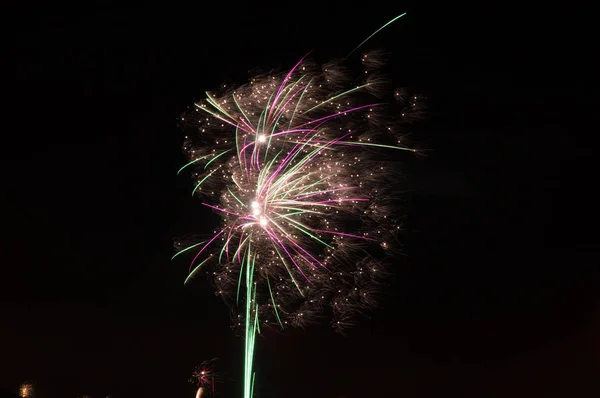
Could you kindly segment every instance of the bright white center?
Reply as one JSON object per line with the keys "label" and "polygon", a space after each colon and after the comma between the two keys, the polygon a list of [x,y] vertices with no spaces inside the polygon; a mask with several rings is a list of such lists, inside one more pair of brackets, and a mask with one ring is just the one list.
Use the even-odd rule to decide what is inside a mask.
{"label": "bright white center", "polygon": [[259,134],[258,137],[258,142],[262,143],[266,142],[266,136],[263,134]]}
{"label": "bright white center", "polygon": [[263,227],[265,227],[267,225],[268,221],[266,217],[262,216],[259,219],[259,224]]}
{"label": "bright white center", "polygon": [[255,217],[259,215],[261,212],[260,205],[257,201],[253,201],[251,204],[252,209],[252,213]]}

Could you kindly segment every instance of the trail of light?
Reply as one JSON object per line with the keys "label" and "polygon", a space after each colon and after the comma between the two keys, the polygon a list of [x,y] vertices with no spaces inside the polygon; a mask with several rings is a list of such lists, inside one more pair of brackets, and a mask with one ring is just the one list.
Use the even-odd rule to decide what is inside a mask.
{"label": "trail of light", "polygon": [[[207,109],[207,108],[197,104],[195,104],[196,108],[202,110],[216,118],[234,127],[239,127],[239,123],[234,123],[226,119],[220,115],[212,111]],[[247,132],[248,133],[252,133],[252,131],[248,131],[240,127],[240,129]]]}
{"label": "trail of light", "polygon": [[270,135],[274,137],[278,136],[283,135],[300,132],[311,132],[315,130],[313,129],[287,129],[289,130],[285,130],[275,133],[274,133]]}
{"label": "trail of light", "polygon": [[296,211],[298,212],[294,212],[285,214],[273,213],[278,216],[278,217],[275,218],[286,218],[290,217],[294,215],[299,215],[307,213],[306,211]]}
{"label": "trail of light", "polygon": [[295,192],[299,190],[300,194],[304,191],[305,187],[310,187],[315,186],[322,183],[325,179],[320,180],[310,184],[306,184],[306,180],[312,177],[314,177],[314,173],[307,173],[302,175],[294,180],[289,181],[285,184],[280,185],[278,189],[270,193],[270,197],[274,198],[274,203],[280,200],[284,200]]}
{"label": "trail of light", "polygon": [[281,150],[275,155],[273,157],[270,162],[266,164],[261,173],[259,173],[257,184],[257,196],[261,197],[262,193],[262,188],[265,184],[265,178],[270,175],[272,175],[273,174],[269,174],[272,167],[281,154],[283,150]]}
{"label": "trail of light", "polygon": [[302,194],[307,190],[324,182],[329,178],[325,177],[318,180],[312,183],[308,184],[301,185],[304,179],[313,176],[312,174],[305,174],[305,175],[297,179],[293,186],[286,190],[287,195],[284,195],[284,197],[291,195],[295,190],[300,192],[297,194]]}
{"label": "trail of light", "polygon": [[344,187],[342,188],[332,189],[313,192],[312,192],[303,196],[297,197],[291,200],[297,200],[304,199],[327,193],[337,192],[338,191],[349,190],[359,188],[357,187]]}
{"label": "trail of light", "polygon": [[[227,123],[232,124],[232,122],[227,120],[221,115],[213,110],[209,109],[203,104],[200,104],[196,103],[193,105],[197,107],[196,108],[201,110],[211,115],[220,120],[227,122]],[[217,106],[216,108],[214,104],[213,106],[212,100],[208,96],[207,102],[208,102],[219,111],[220,111]]]}
{"label": "trail of light", "polygon": [[202,266],[212,258],[212,256],[207,256],[207,258],[199,264],[190,272],[189,273],[184,282],[184,284],[188,284],[186,283],[195,275],[197,271],[201,269]]}
{"label": "trail of light", "polygon": [[270,238],[279,245],[280,248],[286,253],[288,257],[291,261],[296,267],[297,269],[306,280],[309,281],[308,277],[305,275],[300,266],[295,260],[286,247],[286,245],[281,241],[277,235],[265,228],[265,230],[269,237]]}
{"label": "trail of light", "polygon": [[369,86],[370,84],[367,83],[341,93],[330,98],[305,111],[305,113],[307,113],[319,108],[320,107],[325,105],[339,98],[361,89]]}
{"label": "trail of light", "polygon": [[282,174],[281,171],[286,165],[281,164],[277,169],[271,176],[267,181],[261,188],[259,192],[263,195],[265,187],[267,190],[265,196],[270,197],[276,197],[277,193],[284,188],[286,184],[291,178],[295,177],[294,171],[287,171]]}
{"label": "trail of light", "polygon": [[[225,248],[227,260],[229,261],[229,242],[231,241],[232,237],[234,231],[240,228],[240,226],[239,225],[234,228],[230,228],[225,244]],[[235,253],[234,256],[235,258]]]}
{"label": "trail of light", "polygon": [[[285,99],[289,96],[292,91],[306,76],[307,75],[301,75],[292,85],[288,86],[287,94],[285,95],[283,100],[285,101]],[[302,91],[306,85],[301,89]],[[309,82],[310,84],[310,81]]]}
{"label": "trail of light", "polygon": [[[286,220],[292,224],[292,226],[311,238],[330,248],[334,248],[333,247],[316,236],[310,233],[311,232],[308,231],[313,229],[293,219],[286,217],[291,214],[285,215],[281,215],[277,213],[274,214],[277,214],[281,218],[285,218]],[[297,212],[301,214],[303,212]]]}
{"label": "trail of light", "polygon": [[[256,298],[257,292],[256,282],[254,282],[254,274],[253,276],[253,280],[252,287],[253,291],[252,298],[253,308],[255,312],[254,321],[255,330],[259,335],[260,333],[260,325],[258,315],[258,306]],[[254,271],[256,260],[256,255],[255,253],[253,260],[253,264],[252,267]],[[252,345],[254,349],[254,341]],[[253,376],[254,378],[254,373]]]}
{"label": "trail of light", "polygon": [[341,198],[339,199],[333,199],[316,202],[310,202],[312,206],[313,205],[323,205],[331,203],[351,202],[360,201],[370,201],[370,199],[362,198]]}
{"label": "trail of light", "polygon": [[223,245],[219,254],[218,261],[219,264],[223,263],[222,262],[222,257],[225,252],[227,260],[229,260],[228,252],[228,248],[229,242],[231,238],[230,235],[233,228],[230,228],[230,230],[228,234],[228,237]]}
{"label": "trail of light", "polygon": [[[264,136],[265,132],[265,127],[267,124],[267,110],[262,110],[257,126],[257,132],[255,135],[253,143],[252,141],[253,147],[251,161],[251,165],[254,164],[257,170],[260,170],[260,164],[258,158],[259,157],[260,145],[255,144],[257,139],[258,141],[261,131]],[[269,103],[270,102],[272,95],[269,99]],[[268,103],[267,106],[268,108]]]}
{"label": "trail of light", "polygon": [[319,122],[322,122],[341,115],[345,115],[345,114],[354,112],[367,108],[378,106],[380,106],[380,104],[369,104],[341,111],[335,113],[324,117],[307,122],[296,127],[302,127],[306,125],[308,125]]}
{"label": "trail of light", "polygon": [[[240,127],[236,126],[235,133],[235,142],[237,158],[240,168],[243,168],[243,166],[241,158],[239,155],[240,151],[239,138],[239,128]],[[233,175],[232,178],[233,180]]]}
{"label": "trail of light", "polygon": [[251,142],[247,144],[245,142],[244,145],[241,149],[240,151],[244,151],[250,147],[256,144],[254,143],[256,142]]}
{"label": "trail of light", "polygon": [[242,234],[241,232],[239,242],[238,244],[238,248],[234,254],[234,257],[237,257],[239,262],[241,263],[241,260],[240,255],[241,251],[244,246],[245,242],[249,240],[250,239],[252,235],[251,232],[244,240],[244,232],[242,229]]}
{"label": "trail of light", "polygon": [[227,187],[227,189],[230,194],[236,201],[242,205],[242,206],[247,207],[247,205],[243,202],[233,193],[229,187]]}
{"label": "trail of light", "polygon": [[[291,151],[281,163],[276,170],[262,186],[259,190],[259,194],[262,195],[265,188],[268,188],[268,192],[273,191],[273,188],[276,188],[293,176],[293,172],[301,167],[310,160],[309,155],[303,159],[289,170],[284,173],[282,178],[280,178],[277,182],[272,184],[272,181],[280,175],[281,171],[285,169],[290,163],[293,160],[300,154],[301,150],[306,144],[306,143],[296,149]],[[319,149],[316,149],[310,153],[315,155],[318,154]]]}
{"label": "trail of light", "polygon": [[292,273],[290,268],[286,261],[286,258],[282,255],[277,246],[273,246],[279,258],[284,266],[290,277],[290,278],[294,284],[298,291],[301,296],[304,297],[304,294],[301,289],[296,280],[296,279]]}
{"label": "trail of light", "polygon": [[242,190],[242,188],[239,184],[235,179],[234,175],[231,175],[231,179],[234,183],[238,189]]}
{"label": "trail of light", "polygon": [[[264,133],[264,126],[268,124],[268,118],[270,114],[269,108],[276,106],[277,98],[273,99],[274,94],[272,93],[269,97],[267,101],[267,103],[261,114],[259,118],[259,124],[261,119],[263,119],[262,121],[263,131]],[[285,80],[283,82],[282,84],[285,84]],[[257,131],[260,130],[257,127]]]}
{"label": "trail of light", "polygon": [[231,148],[230,150],[226,150],[222,152],[214,157],[209,161],[205,164],[204,169],[206,169],[211,163],[225,154],[231,151]]}
{"label": "trail of light", "polygon": [[190,270],[193,265],[202,252],[218,237],[228,228],[230,227],[228,226],[224,228],[206,243],[200,250],[193,259],[190,265]]}
{"label": "trail of light", "polygon": [[233,99],[238,109],[243,116],[246,122],[250,123],[250,121],[244,110],[240,105],[235,97],[235,92],[232,96]]}
{"label": "trail of light", "polygon": [[400,18],[406,15],[406,13],[404,13],[394,18],[388,22],[378,29],[368,37],[364,40],[354,49],[345,57],[347,58],[363,45],[374,36],[386,27],[394,22]]}
{"label": "trail of light", "polygon": [[351,234],[338,232],[334,231],[324,230],[315,230],[315,232],[337,235],[355,238],[365,240],[372,241],[376,241],[376,239],[368,238],[364,236],[362,236]]}
{"label": "trail of light", "polygon": [[[315,158],[324,147],[319,147],[300,160],[300,161],[288,170],[282,171],[299,153],[298,151],[294,156],[288,158],[286,162],[282,162],[274,173],[272,173],[267,182],[258,189],[261,196],[263,194],[265,189],[267,189],[266,196],[272,198],[276,198],[281,191],[285,191],[291,184],[293,190],[304,179],[312,176],[312,173],[301,174],[299,177],[298,170],[306,166],[311,160]],[[306,204],[311,202],[302,202],[283,199],[278,199],[278,203],[296,203]],[[288,195],[292,191],[287,191],[284,197]]]}
{"label": "trail of light", "polygon": [[236,299],[236,305],[239,305],[239,299],[242,283],[244,272],[244,267],[248,273],[248,269],[247,265],[245,266],[247,257],[248,253],[247,249],[244,253],[242,260],[240,262],[240,269],[238,279],[238,281]]}
{"label": "trail of light", "polygon": [[277,102],[289,79],[294,72],[301,64],[304,60],[309,54],[307,54],[301,58],[298,62],[288,73],[283,80],[281,85],[279,88],[272,105],[269,111],[269,115],[268,116],[270,117],[274,109],[274,106]]}
{"label": "trail of light", "polygon": [[205,92],[205,93],[207,97],[207,101],[214,107],[223,114],[228,117],[232,120],[234,120],[236,119],[232,116],[225,110],[212,98],[211,97],[209,92]]}
{"label": "trail of light", "polygon": [[271,146],[272,138],[273,140],[273,135],[278,125],[279,120],[282,116],[284,114],[280,114],[276,120],[272,123],[272,126],[271,131],[268,136],[268,141],[266,146],[264,160],[262,161],[266,162],[268,153],[269,152],[268,150]]}
{"label": "trail of light", "polygon": [[217,171],[219,169],[215,169],[209,173],[203,178],[201,180],[195,187],[193,191],[192,192],[192,196],[194,195],[196,191],[207,179],[211,177],[213,173]]}
{"label": "trail of light", "polygon": [[[314,175],[311,173],[305,173],[301,174],[297,173],[297,169],[302,167],[310,160],[312,153],[311,153],[290,170],[285,172],[279,179],[271,184],[267,196],[271,198],[274,205],[290,204],[302,206],[311,205],[315,202],[309,202],[292,199],[286,199],[286,197],[292,195],[292,193],[299,190],[299,196],[308,189],[321,183],[327,179],[325,178],[321,179],[311,184],[299,185],[304,183],[304,180]],[[322,193],[327,192],[327,190],[323,190],[321,191],[316,191]],[[282,197],[278,197],[281,193]]]}
{"label": "trail of light", "polygon": [[247,121],[242,118],[240,118],[240,121],[247,127],[249,131],[242,129],[242,130],[247,132],[251,134],[256,134],[256,129],[250,124],[249,123],[251,122],[245,122]]}
{"label": "trail of light", "polygon": [[[255,343],[255,339],[257,330],[258,318],[257,320],[258,312],[255,308],[256,306],[255,301],[256,287],[254,281],[254,270],[256,254],[252,254],[250,244],[247,251],[246,288],[246,306],[245,329],[245,350],[244,357],[245,361],[244,394],[244,398],[252,398],[253,394],[254,381],[253,362]],[[252,310],[256,310],[254,316],[252,316]]]}
{"label": "trail of light", "polygon": [[301,94],[299,99],[297,102],[293,112],[290,118],[290,123],[289,121],[288,129],[290,128],[295,117],[298,111],[298,108],[302,102],[304,96],[307,91],[308,87],[310,87],[311,82],[312,84],[313,79],[311,79],[303,89],[302,94]]}
{"label": "trail of light", "polygon": [[268,274],[266,274],[266,280],[269,292],[276,317],[282,329],[284,328],[282,323],[277,309],[277,305],[274,298],[270,283],[268,276]]}
{"label": "trail of light", "polygon": [[323,214],[322,212],[316,211],[315,210],[299,208],[286,206],[276,205],[274,205],[273,208],[276,209],[295,210],[299,211],[301,213],[321,214]]}
{"label": "trail of light", "polygon": [[[340,140],[352,134],[350,131],[342,136],[334,140],[330,141],[326,144],[318,147],[310,153],[293,167],[290,171],[295,171],[300,168],[307,164],[320,154],[322,150],[326,149],[330,147]],[[301,149],[309,143],[305,143],[304,145],[297,150],[293,156],[291,156],[285,166],[299,154]],[[285,165],[282,163],[281,168]]]}
{"label": "trail of light", "polygon": [[235,253],[234,252],[233,258],[237,257],[240,264],[242,263],[241,256],[241,252],[244,247],[245,247],[245,243],[252,237],[252,234],[249,234],[244,240],[243,237],[244,237],[243,232],[240,237],[239,243]]}
{"label": "trail of light", "polygon": [[268,137],[268,141],[266,146],[265,155],[262,163],[267,162],[267,155],[269,154],[269,150],[271,147],[271,143],[273,139],[274,129],[275,131],[276,124],[274,124],[273,129],[271,133]]}
{"label": "trail of light", "polygon": [[[241,227],[241,225],[234,225],[236,224],[229,226],[229,231],[227,235],[227,237],[224,244],[221,249],[219,256],[219,263],[221,263],[221,260],[222,256],[224,250],[226,254],[226,257],[229,261],[229,244],[232,238],[233,233]],[[239,219],[235,222],[239,221]]]}
{"label": "trail of light", "polygon": [[[343,141],[339,141],[335,144],[338,144],[350,146],[368,146],[380,148],[394,149],[403,150],[414,152],[414,149],[409,148],[391,145],[378,144],[370,143],[359,142]],[[322,143],[326,141],[324,141],[315,141],[313,142]]]}
{"label": "trail of light", "polygon": [[318,126],[310,130],[308,130],[306,134],[301,138],[297,140],[295,146],[289,151],[287,155],[281,163],[277,171],[278,172],[285,169],[301,152],[303,148],[309,145],[311,140],[315,138],[319,134],[317,133],[313,134],[312,137],[305,141],[306,137],[318,127]]}
{"label": "trail of light", "polygon": [[306,259],[306,257],[300,253],[300,251],[304,253],[305,254],[317,264],[321,266],[323,266],[323,264],[295,241],[293,239],[286,235],[282,236],[289,241],[295,248],[296,253],[309,264],[314,267],[316,268],[315,264],[312,262]]}
{"label": "trail of light", "polygon": [[[266,172],[259,174],[259,183],[257,189],[257,196],[262,198],[264,191],[277,176],[279,171],[283,166],[283,161],[273,173],[269,174],[267,173],[277,158],[276,155],[269,164],[267,168],[263,169]],[[269,175],[268,176],[265,181],[265,176]]]}
{"label": "trail of light", "polygon": [[243,166],[243,170],[245,170],[246,171],[246,175],[248,175],[248,172],[247,163],[245,151],[246,145],[247,136],[244,136],[243,144],[243,148],[242,150],[238,152],[238,157],[242,159]]}
{"label": "trail of light", "polygon": [[300,253],[301,251],[318,264],[321,265],[321,262],[315,258],[309,253],[293,239],[290,237],[288,232],[282,226],[271,220],[271,223],[277,227],[282,233],[282,237],[291,243],[295,252],[307,263],[314,266],[314,264]]}
{"label": "trail of light", "polygon": [[210,156],[212,155],[210,153],[209,155],[205,155],[191,161],[180,168],[177,172],[178,175],[182,170],[183,170],[189,166],[201,160],[205,159]]}
{"label": "trail of light", "polygon": [[327,149],[332,146],[334,145],[341,140],[352,134],[350,131],[342,136],[337,138],[336,139],[329,142],[323,146],[322,147],[318,147],[304,159],[302,160],[302,164],[304,164],[308,163],[318,156],[321,152],[322,150]]}
{"label": "trail of light", "polygon": [[283,104],[286,99],[290,94],[292,88],[288,85],[288,81],[292,77],[288,75],[288,77],[284,78],[280,87],[283,87],[282,94],[285,90],[286,93],[281,100],[275,99],[271,106],[271,100],[274,95],[271,95],[265,109],[269,110],[269,116],[274,112],[275,112],[272,117],[269,117],[269,124],[273,124],[273,121],[277,119],[277,115],[281,109],[285,109]]}
{"label": "trail of light", "polygon": [[181,254],[182,254],[196,247],[205,243],[207,241],[203,241],[196,244],[194,244],[177,252],[171,259],[173,259]]}
{"label": "trail of light", "polygon": [[[330,206],[324,203],[312,202],[301,201],[285,200],[279,200],[275,206],[272,207],[280,209],[286,208],[295,209],[302,209],[302,207],[288,207],[282,205],[310,206],[318,206],[327,207]],[[324,214],[319,212],[306,209],[307,212],[311,212],[317,214]],[[338,200],[334,200],[333,202],[338,203]]]}
{"label": "trail of light", "polygon": [[[279,119],[283,113],[286,109],[286,107],[294,98],[297,94],[302,92],[304,89],[304,87],[302,87],[292,95],[280,108],[281,108],[278,112],[274,117],[275,120]],[[275,127],[276,123],[276,122],[274,124]]]}

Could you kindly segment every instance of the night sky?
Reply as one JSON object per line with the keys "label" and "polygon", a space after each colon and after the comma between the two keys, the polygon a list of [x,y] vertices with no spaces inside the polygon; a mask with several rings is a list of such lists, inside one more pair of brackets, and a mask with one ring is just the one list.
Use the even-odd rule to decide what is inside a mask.
{"label": "night sky", "polygon": [[424,2],[357,3],[320,1],[311,3],[217,2],[195,7],[163,3],[136,8],[102,3],[36,6],[28,2],[9,15],[12,45],[3,56],[13,69],[3,75],[2,224],[0,294],[0,389],[14,392],[22,381],[33,380],[41,398],[66,397],[192,397],[195,389],[187,381],[195,365],[215,357],[224,382],[217,386],[217,397],[241,397],[243,340],[231,331],[229,311],[205,281],[183,287],[188,262],[171,260],[174,237],[211,232],[216,219],[191,197],[192,179],[175,173],[185,161],[181,151],[183,132],[177,127],[177,116],[205,92],[223,83],[244,83],[255,68],[287,69],[311,49],[318,59],[340,58],[389,19],[407,10],[408,15],[376,36],[365,48],[382,48],[393,53],[387,67],[396,86],[407,86],[428,98],[427,118],[411,127],[411,140],[428,151],[425,158],[405,157],[402,207],[407,215],[401,238],[404,254],[394,265],[379,306],[343,337],[330,330],[327,322],[304,330],[266,331],[257,346],[257,398],[452,397],[600,397],[600,332],[595,185],[589,157],[598,124],[587,121],[599,101],[587,78],[594,46],[584,42],[586,25],[564,10],[559,17],[546,11],[496,7],[457,7]]}

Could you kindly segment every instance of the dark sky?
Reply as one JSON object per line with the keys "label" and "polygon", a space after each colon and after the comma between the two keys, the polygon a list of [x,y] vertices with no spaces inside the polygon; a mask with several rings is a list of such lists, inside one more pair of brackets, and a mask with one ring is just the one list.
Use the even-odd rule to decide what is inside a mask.
{"label": "dark sky", "polygon": [[403,197],[407,220],[402,237],[406,256],[395,265],[381,305],[346,336],[335,335],[326,324],[283,334],[266,331],[257,348],[257,398],[284,397],[598,397],[600,342],[595,181],[588,158],[598,124],[587,121],[599,102],[588,77],[593,46],[585,42],[587,25],[566,11],[527,10],[508,6],[463,7],[372,1],[349,8],[347,1],[309,3],[219,2],[193,7],[164,3],[136,8],[87,1],[75,6],[23,4],[10,15],[12,47],[3,55],[14,68],[5,75],[2,147],[3,210],[0,289],[0,389],[15,390],[23,380],[35,380],[41,398],[72,397],[85,393],[98,397],[192,397],[194,392],[187,380],[195,364],[214,357],[225,381],[217,390],[219,397],[240,396],[242,340],[231,332],[228,311],[206,283],[183,287],[188,264],[170,260],[174,236],[209,232],[208,213],[189,195],[191,180],[174,174],[184,161],[176,116],[204,92],[224,82],[243,83],[254,68],[288,68],[310,49],[323,59],[341,57],[377,28],[404,10],[410,14],[373,39],[370,46],[392,51],[391,76],[398,86],[408,86],[428,97],[428,118],[413,127],[412,139],[429,150],[427,158],[406,158],[407,194]]}

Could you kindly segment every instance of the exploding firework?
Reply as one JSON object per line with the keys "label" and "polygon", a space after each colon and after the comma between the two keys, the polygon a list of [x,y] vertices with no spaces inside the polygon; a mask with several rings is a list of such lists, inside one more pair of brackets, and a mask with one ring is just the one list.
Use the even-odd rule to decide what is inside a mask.
{"label": "exploding firework", "polygon": [[26,382],[21,385],[19,389],[19,396],[23,398],[33,398],[34,396],[34,391],[33,384],[29,382]]}
{"label": "exploding firework", "polygon": [[375,286],[385,271],[377,259],[395,247],[395,236],[400,227],[393,190],[398,173],[395,160],[398,151],[415,152],[401,140],[399,122],[411,120],[421,112],[420,98],[399,91],[386,95],[386,81],[376,71],[382,62],[381,52],[362,56],[364,81],[350,79],[342,61],[319,66],[304,58],[287,72],[255,77],[246,85],[231,89],[223,86],[219,92],[209,94],[181,119],[195,131],[185,139],[184,150],[191,160],[179,170],[192,168],[196,182],[192,194],[202,198],[202,204],[220,215],[222,223],[212,236],[200,242],[177,242],[178,254],[194,252],[187,282],[207,266],[218,294],[237,311],[233,326],[245,326],[246,352],[245,397],[251,397],[253,387],[252,360],[255,334],[264,326],[304,326],[324,314],[331,313],[334,328],[340,330],[349,325],[357,312],[374,305]]}
{"label": "exploding firework", "polygon": [[199,387],[198,394],[202,394],[205,389],[209,389],[214,395],[215,385],[218,379],[218,375],[215,373],[212,365],[215,359],[203,362],[195,368],[189,381]]}
{"label": "exploding firework", "polygon": [[[207,241],[184,247],[179,253],[197,248],[188,281],[213,259],[219,265],[211,271],[219,294],[231,302],[239,304],[244,272],[251,274],[255,291],[251,300],[257,304],[252,313],[263,325],[304,326],[325,306],[332,304],[335,328],[346,326],[356,309],[372,304],[372,285],[381,271],[369,252],[375,244],[386,250],[393,247],[393,237],[399,226],[388,191],[395,176],[395,165],[383,156],[381,150],[412,150],[400,144],[396,118],[385,119],[392,109],[380,102],[364,102],[378,94],[380,78],[374,76],[348,90],[336,90],[346,79],[338,65],[330,64],[320,70],[301,61],[289,73],[252,79],[250,84],[218,96],[209,94],[205,103],[196,103],[196,110],[183,118],[200,130],[199,142],[188,137],[184,148],[192,160],[185,167],[203,165],[193,174],[197,181],[193,192],[204,198],[220,198],[218,203],[202,202],[222,216],[223,226]],[[421,110],[414,95],[396,114],[408,118]],[[244,317],[241,313],[235,321],[239,326]]]}

